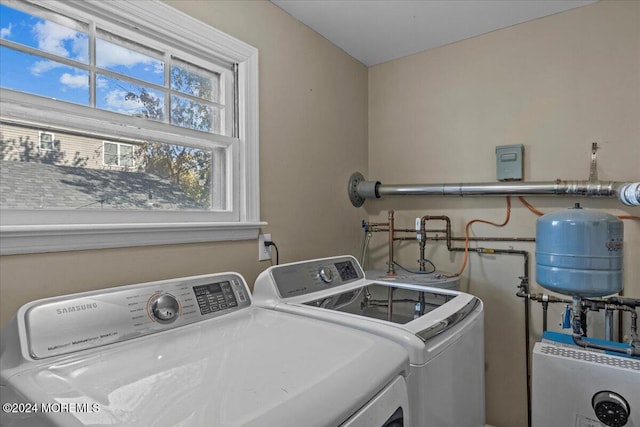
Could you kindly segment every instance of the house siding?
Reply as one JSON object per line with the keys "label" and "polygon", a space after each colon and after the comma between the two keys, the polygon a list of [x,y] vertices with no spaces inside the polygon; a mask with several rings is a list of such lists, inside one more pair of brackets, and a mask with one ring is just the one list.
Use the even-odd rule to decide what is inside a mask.
{"label": "house siding", "polygon": [[[0,156],[1,160],[43,162],[64,166],[71,166],[95,169],[124,171],[129,170],[137,170],[136,166],[128,168],[118,166],[104,165],[103,160],[103,141],[118,143],[107,139],[97,138],[32,127],[19,126],[3,123],[0,127]],[[54,134],[54,150],[43,150],[39,148],[39,136],[42,131]],[[132,141],[126,144],[136,145]]]}

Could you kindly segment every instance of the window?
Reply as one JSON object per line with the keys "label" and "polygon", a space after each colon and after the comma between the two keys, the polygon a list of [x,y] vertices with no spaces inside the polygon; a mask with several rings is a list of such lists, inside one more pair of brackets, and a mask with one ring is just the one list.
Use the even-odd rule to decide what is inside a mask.
{"label": "window", "polygon": [[[2,253],[11,253],[215,240],[255,238],[260,227],[258,203],[257,50],[177,11],[162,2],[69,2],[54,0],[6,0],[0,6],[0,155],[3,183],[1,236],[3,240]],[[36,190],[28,187],[34,180],[20,180],[19,175],[25,173],[42,181]],[[36,139],[41,154],[34,153],[32,140]],[[17,191],[29,197],[3,196]],[[101,242],[94,237],[100,232]]]}
{"label": "window", "polygon": [[55,149],[55,141],[54,134],[47,132],[39,132],[39,149],[42,150],[48,150],[50,151]]}
{"label": "window", "polygon": [[103,142],[103,165],[109,166],[132,167],[134,164],[134,149],[132,145],[126,144],[107,142]]}

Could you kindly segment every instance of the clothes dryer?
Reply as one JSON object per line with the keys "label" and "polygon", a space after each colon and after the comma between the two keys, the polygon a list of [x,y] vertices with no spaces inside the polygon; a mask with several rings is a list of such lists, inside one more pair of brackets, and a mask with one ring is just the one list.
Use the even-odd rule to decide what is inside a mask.
{"label": "clothes dryer", "polygon": [[397,282],[368,280],[355,258],[350,255],[272,266],[257,277],[253,292],[254,303],[259,306],[351,327],[358,330],[370,332],[398,343],[407,349],[411,365],[408,380],[411,417],[416,427],[479,427],[485,424],[483,308],[481,300],[471,295],[457,291]]}
{"label": "clothes dryer", "polygon": [[46,299],[24,305],[3,332],[0,350],[1,425],[5,427],[24,426],[151,426],[216,427],[239,426],[271,427],[306,426],[331,427],[407,427],[410,422],[405,376],[408,369],[408,356],[401,346],[371,334],[298,316],[254,307],[245,280],[237,273],[224,273],[127,286]]}

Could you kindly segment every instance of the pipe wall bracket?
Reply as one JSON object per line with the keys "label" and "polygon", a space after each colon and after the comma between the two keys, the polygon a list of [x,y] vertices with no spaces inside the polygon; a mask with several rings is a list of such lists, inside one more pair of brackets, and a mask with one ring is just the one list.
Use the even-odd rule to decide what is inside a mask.
{"label": "pipe wall bracket", "polygon": [[367,198],[379,198],[378,189],[380,182],[376,181],[366,181],[363,175],[359,172],[355,172],[350,177],[348,185],[348,194],[351,202],[354,207],[361,207]]}

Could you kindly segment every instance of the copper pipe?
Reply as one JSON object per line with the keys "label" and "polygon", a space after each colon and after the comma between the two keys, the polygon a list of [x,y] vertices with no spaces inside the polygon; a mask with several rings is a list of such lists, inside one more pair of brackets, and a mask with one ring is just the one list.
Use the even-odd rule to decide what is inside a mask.
{"label": "copper pipe", "polygon": [[[531,237],[470,237],[467,239],[460,237],[451,237],[450,239],[453,241],[463,241],[467,240],[472,241],[481,241],[504,242],[535,242],[535,238]],[[412,241],[417,240],[415,236],[404,236],[399,237],[394,237],[394,241]],[[435,241],[440,241],[447,240],[447,236],[436,236],[434,237],[427,237],[426,240]]]}
{"label": "copper pipe", "polygon": [[[448,251],[462,251],[463,249],[457,248],[453,248],[452,241],[458,241],[497,242],[535,242],[535,238],[529,237],[469,237],[468,239],[460,237],[453,237],[451,230],[451,222],[450,217],[443,215],[437,216],[423,216],[420,220],[420,228],[419,233],[421,237],[419,241],[420,249],[419,271],[426,271],[426,265],[425,254],[427,241],[446,241]],[[388,218],[390,220],[386,223],[368,223],[371,232],[389,232],[389,254],[387,275],[395,275],[394,252],[393,241],[412,241],[417,238],[413,236],[395,236],[396,232],[402,232],[413,233],[417,230],[407,228],[397,229],[394,226],[394,211],[388,211]],[[426,221],[435,220],[445,221],[446,225],[446,229],[426,229]],[[445,233],[443,237],[439,236],[427,237],[427,233]],[[387,227],[385,228],[373,228],[375,227]]]}
{"label": "copper pipe", "polygon": [[[422,240],[426,240],[426,235],[427,231],[426,226],[426,221],[433,220],[438,220],[445,221],[446,225],[445,232],[447,243],[447,247],[450,251],[451,245],[451,219],[447,216],[442,215],[438,216],[422,216],[420,223],[420,232],[424,239]],[[421,258],[425,258],[422,255]]]}
{"label": "copper pipe", "polygon": [[442,230],[426,230],[426,221],[431,220],[442,220],[446,221],[446,228],[444,231],[446,235],[447,241],[447,248],[449,249],[451,245],[450,242],[451,228],[450,219],[446,216],[423,216],[420,220],[420,250],[419,271],[426,271],[426,267],[425,252],[427,236],[426,237],[427,232],[442,232]]}
{"label": "copper pipe", "polygon": [[[463,241],[467,240],[472,241],[484,241],[507,242],[535,242],[535,238],[523,237],[512,237],[514,238],[506,237],[470,237],[467,239],[460,237],[451,237],[450,239],[454,241]],[[445,240],[445,238],[436,236],[428,239],[430,240]]]}
{"label": "copper pipe", "polygon": [[388,223],[384,222],[386,223],[369,223],[367,224],[371,227],[376,226],[388,226]]}

